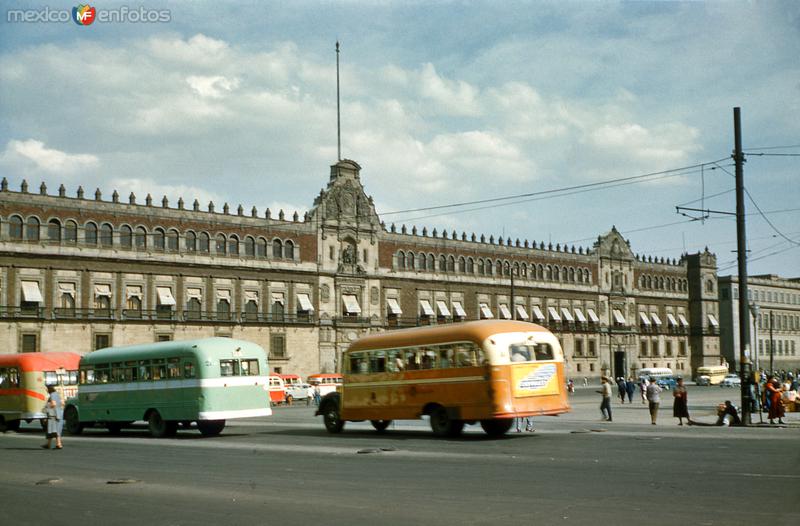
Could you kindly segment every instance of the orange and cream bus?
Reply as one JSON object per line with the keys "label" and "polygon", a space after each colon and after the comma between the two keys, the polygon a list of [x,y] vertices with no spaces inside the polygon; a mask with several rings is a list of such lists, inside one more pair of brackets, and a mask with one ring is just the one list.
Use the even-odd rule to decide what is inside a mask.
{"label": "orange and cream bus", "polygon": [[325,395],[316,414],[323,416],[325,426],[330,433],[340,433],[346,421],[370,420],[377,431],[384,431],[392,420],[418,418],[428,414],[433,432],[440,436],[457,436],[467,423],[480,423],[486,434],[500,436],[507,432],[515,417],[555,415],[569,411],[564,374],[563,354],[557,338],[548,330],[535,324],[517,321],[482,320],[471,322],[391,331],[365,337],[353,343],[343,355],[342,364],[344,382],[337,392]]}
{"label": "orange and cream bus", "polygon": [[69,397],[73,396],[77,393],[79,354],[66,352],[32,352],[28,353],[0,354],[0,431],[17,430],[22,420],[29,421],[47,418],[43,410],[47,396],[46,385],[54,385],[64,401]]}

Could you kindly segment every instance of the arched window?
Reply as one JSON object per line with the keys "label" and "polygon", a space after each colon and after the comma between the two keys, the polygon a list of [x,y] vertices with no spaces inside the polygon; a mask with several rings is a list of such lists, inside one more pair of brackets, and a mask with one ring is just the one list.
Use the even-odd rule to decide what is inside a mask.
{"label": "arched window", "polygon": [[101,246],[108,247],[113,246],[113,228],[109,223],[105,223],[101,225],[100,232],[100,242]]}
{"label": "arched window", "polygon": [[76,221],[70,220],[65,223],[64,238],[65,242],[70,243],[77,243],[77,235],[78,227]]}
{"label": "arched window", "polygon": [[461,273],[466,273],[466,260],[463,256],[459,258],[458,267],[458,271]]}
{"label": "arched window", "polygon": [[255,257],[255,239],[251,236],[247,236],[245,240],[245,256],[250,257]]}
{"label": "arched window", "polygon": [[271,313],[273,321],[284,321],[284,315],[285,309],[283,301],[274,301],[271,306]]}
{"label": "arched window", "polygon": [[273,258],[280,259],[283,255],[283,242],[279,239],[274,239],[272,243],[272,247],[273,249],[272,254]]}
{"label": "arched window", "polygon": [[9,220],[9,235],[12,240],[23,240],[23,221],[21,217],[17,216],[12,216]]}
{"label": "arched window", "polygon": [[217,254],[226,254],[226,238],[224,234],[218,234],[216,237],[215,250]]}
{"label": "arched window", "polygon": [[245,305],[245,316],[246,320],[251,321],[258,321],[258,303],[254,300],[249,300]]}
{"label": "arched window", "polygon": [[474,261],[471,257],[467,259],[467,263],[466,272],[469,274],[474,274]]}
{"label": "arched window", "polygon": [[202,232],[198,237],[198,251],[201,253],[209,253],[210,249],[210,237],[208,233]]}
{"label": "arched window", "polygon": [[56,219],[51,219],[48,223],[48,241],[52,243],[60,243],[61,239],[61,223]]}
{"label": "arched window", "polygon": [[515,263],[514,266],[514,271],[516,275],[524,277],[527,277],[527,266],[524,262],[521,266],[519,263]]}
{"label": "arched window", "polygon": [[290,240],[287,240],[284,247],[284,256],[286,259],[293,260],[295,256],[294,257],[295,247],[294,242]]}
{"label": "arched window", "polygon": [[509,276],[510,274],[510,265],[508,261],[504,261],[502,267],[504,276]]}
{"label": "arched window", "polygon": [[28,241],[40,241],[40,222],[38,218],[32,216],[27,219],[26,232],[26,237]]}
{"label": "arched window", "polygon": [[554,266],[553,269],[553,275],[552,277],[553,281],[560,281],[561,276],[560,272],[560,268],[558,266]]}
{"label": "arched window", "polygon": [[575,283],[575,269],[573,268],[569,268],[569,282]]}
{"label": "arched window", "polygon": [[217,303],[217,320],[231,320],[231,310],[229,301],[226,299],[219,299]]}
{"label": "arched window", "polygon": [[397,255],[397,265],[399,269],[405,269],[406,267],[405,253],[403,251],[399,251]]}
{"label": "arched window", "polygon": [[478,274],[480,275],[484,275],[485,273],[485,263],[484,261],[481,257],[478,261]]}
{"label": "arched window", "polygon": [[553,274],[552,275],[553,270],[551,265],[547,265],[545,268],[545,274],[544,279],[549,280],[553,279],[552,278]]}
{"label": "arched window", "polygon": [[147,232],[145,228],[140,226],[141,227],[137,227],[135,231],[134,242],[136,250],[147,250]]}
{"label": "arched window", "polygon": [[97,245],[98,237],[98,229],[96,224],[92,222],[88,222],[85,227],[85,244],[92,246]]}
{"label": "arched window", "polygon": [[455,272],[455,257],[451,255],[448,259],[447,266],[447,270],[450,272]]}
{"label": "arched window", "polygon": [[239,238],[235,235],[231,235],[228,239],[228,255],[233,256],[239,256]]}
{"label": "arched window", "polygon": [[426,270],[426,255],[423,253],[419,253],[417,256],[417,269],[420,270]]}
{"label": "arched window", "polygon": [[261,258],[265,258],[267,254],[267,249],[268,243],[266,239],[260,237],[257,242],[256,247],[256,257]]}
{"label": "arched window", "polygon": [[439,260],[439,271],[442,272],[446,272],[447,268],[447,259],[445,255],[440,255]]}
{"label": "arched window", "polygon": [[542,278],[543,280],[545,275],[544,272],[544,267],[542,264],[538,264],[537,267],[536,277],[541,280]]}
{"label": "arched window", "polygon": [[133,233],[131,227],[126,225],[122,225],[119,230],[120,247],[129,249],[132,247],[132,243]]}
{"label": "arched window", "polygon": [[185,233],[184,241],[185,245],[185,250],[190,253],[193,253],[197,251],[197,236],[193,231],[189,231]]}
{"label": "arched window", "polygon": [[186,318],[190,320],[200,320],[201,316],[202,307],[201,302],[198,298],[192,298],[188,299],[186,313]]}
{"label": "arched window", "polygon": [[714,284],[712,280],[708,280],[706,283],[706,292],[714,293]]}
{"label": "arched window", "polygon": [[164,250],[165,246],[165,231],[161,228],[155,228],[153,235],[153,248],[156,250]]}
{"label": "arched window", "polygon": [[167,234],[166,241],[166,247],[168,251],[177,252],[179,249],[179,235],[178,231],[174,229],[170,229]]}
{"label": "arched window", "polygon": [[501,261],[496,259],[494,267],[494,273],[497,275],[501,275],[502,277],[503,271],[503,266]]}
{"label": "arched window", "polygon": [[407,269],[412,270],[416,269],[415,268],[415,255],[414,253],[409,251],[406,255],[406,265]]}
{"label": "arched window", "polygon": [[61,295],[59,308],[57,310],[60,315],[70,317],[75,317],[75,299],[72,293],[66,292]]}
{"label": "arched window", "polygon": [[427,270],[431,271],[435,271],[435,256],[432,254],[428,254],[427,257],[427,264],[426,266]]}
{"label": "arched window", "polygon": [[489,275],[490,276],[494,273],[493,264],[491,260],[487,259],[485,262],[485,275]]}
{"label": "arched window", "polygon": [[141,299],[137,296],[131,296],[127,299],[126,306],[126,311],[125,313],[126,317],[141,317],[142,306]]}

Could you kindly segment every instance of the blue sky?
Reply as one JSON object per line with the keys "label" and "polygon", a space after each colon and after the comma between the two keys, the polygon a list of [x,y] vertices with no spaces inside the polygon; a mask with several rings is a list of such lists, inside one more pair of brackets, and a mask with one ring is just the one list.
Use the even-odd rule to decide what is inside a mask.
{"label": "blue sky", "polygon": [[[672,258],[707,247],[717,254],[721,275],[734,273],[735,221],[723,215],[696,222],[675,213],[676,204],[733,211],[732,144],[732,107],[742,107],[744,148],[800,145],[800,5],[795,2],[252,2],[161,2],[147,8],[170,10],[169,23],[13,23],[7,21],[7,9],[71,9],[71,3],[4,3],[0,28],[0,171],[16,188],[23,178],[36,187],[44,180],[53,191],[63,182],[73,196],[78,185],[110,195],[113,190],[207,202],[303,212],[326,183],[330,164],[336,161],[335,40],[342,42],[342,155],[362,164],[362,180],[386,222],[586,246],[614,225],[629,239],[635,253]],[[746,187],[773,227],[748,203],[749,272],[800,278],[800,157],[750,156],[745,169]],[[391,214],[402,210],[547,190],[667,170],[717,160],[721,162],[680,176],[491,208]],[[750,153],[800,153],[800,147]],[[124,4],[107,2],[92,6],[107,10]]]}

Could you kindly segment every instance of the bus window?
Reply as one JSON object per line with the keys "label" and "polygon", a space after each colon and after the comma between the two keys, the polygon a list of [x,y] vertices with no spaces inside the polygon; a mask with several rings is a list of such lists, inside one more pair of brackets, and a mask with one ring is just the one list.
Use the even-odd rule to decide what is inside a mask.
{"label": "bus window", "polygon": [[81,368],[79,372],[79,384],[92,384],[94,381],[94,372],[93,368]]}
{"label": "bus window", "polygon": [[455,363],[454,358],[454,349],[450,346],[441,346],[439,349],[439,358],[438,362],[439,368],[447,368],[454,367]]}
{"label": "bus window", "polygon": [[139,379],[142,381],[147,381],[151,379],[150,370],[149,366],[150,362],[149,360],[139,360]]}
{"label": "bus window", "polygon": [[77,385],[78,383],[78,371],[76,370],[71,370],[69,371],[68,372],[68,385]]}
{"label": "bus window", "polygon": [[58,376],[56,372],[54,371],[45,371],[44,373],[45,381],[45,385],[58,385]]}
{"label": "bus window", "polygon": [[98,364],[95,366],[94,379],[93,383],[108,383],[110,378],[109,364]]}
{"label": "bus window", "polygon": [[122,363],[113,363],[111,370],[111,382],[120,382],[124,381],[124,375],[122,367]]}
{"label": "bus window", "polygon": [[350,369],[351,374],[362,374],[368,372],[368,363],[365,356],[365,353],[351,353],[350,356],[349,371]]}
{"label": "bus window", "polygon": [[220,360],[220,372],[221,376],[239,376],[239,364],[238,360]]}
{"label": "bus window", "polygon": [[417,370],[418,368],[417,353],[412,350],[408,350],[404,352],[405,370]]}
{"label": "bus window", "polygon": [[247,376],[259,376],[259,365],[257,359],[242,359],[241,362],[242,375]]}
{"label": "bus window", "polygon": [[167,365],[167,378],[172,379],[180,378],[180,358],[169,358]]}
{"label": "bus window", "polygon": [[403,370],[405,366],[402,356],[402,352],[398,350],[390,350],[386,352],[386,370],[390,372],[399,372]]}
{"label": "bus window", "polygon": [[553,349],[550,344],[544,343],[538,343],[535,347],[535,356],[537,361],[549,360],[553,360],[554,356]]}
{"label": "bus window", "polygon": [[161,380],[166,378],[166,364],[164,363],[164,359],[153,359],[151,368],[152,380]]}
{"label": "bus window", "polygon": [[194,378],[195,376],[195,366],[193,362],[185,362],[184,365],[184,378]]}
{"label": "bus window", "polygon": [[457,345],[455,351],[455,355],[456,367],[473,367],[479,364],[477,349],[473,346],[465,345]]}
{"label": "bus window", "polygon": [[18,368],[4,368],[0,369],[0,388],[12,388],[19,387],[19,375]]}
{"label": "bus window", "polygon": [[428,349],[423,349],[420,355],[420,369],[431,369],[436,368],[436,352],[432,350]]}
{"label": "bus window", "polygon": [[373,373],[385,372],[386,368],[386,351],[375,351],[370,354],[370,358],[369,371]]}

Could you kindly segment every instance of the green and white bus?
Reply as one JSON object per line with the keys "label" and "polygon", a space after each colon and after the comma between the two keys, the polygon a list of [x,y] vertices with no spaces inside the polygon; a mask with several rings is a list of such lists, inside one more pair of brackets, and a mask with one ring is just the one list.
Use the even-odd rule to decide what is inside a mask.
{"label": "green and white bus", "polygon": [[227,338],[208,338],[108,348],[89,353],[80,359],[78,395],[67,400],[64,415],[67,433],[78,434],[86,427],[104,424],[111,433],[119,433],[122,428],[136,421],[147,421],[152,437],[174,436],[179,424],[188,428],[194,421],[202,435],[218,435],[224,428],[226,420],[270,415],[268,364],[265,351],[255,343]]}

